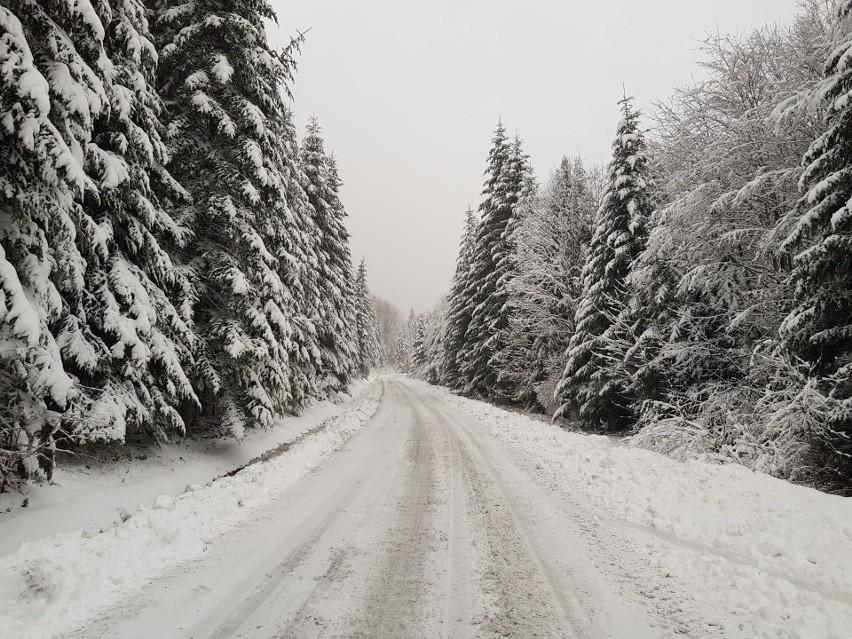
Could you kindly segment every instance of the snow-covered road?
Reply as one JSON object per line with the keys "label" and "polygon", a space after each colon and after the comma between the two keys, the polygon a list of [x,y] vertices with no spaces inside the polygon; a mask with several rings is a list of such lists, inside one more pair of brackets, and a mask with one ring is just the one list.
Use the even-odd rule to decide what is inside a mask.
{"label": "snow-covered road", "polygon": [[527,473],[509,459],[495,439],[480,432],[469,418],[432,396],[419,384],[400,379],[387,380],[379,411],[335,457],[211,546],[202,559],[157,578],[144,591],[121,603],[97,622],[72,635],[76,637],[486,637],[630,637],[657,636],[641,609],[605,586],[601,566],[591,565],[575,515],[536,485]]}
{"label": "snow-covered road", "polygon": [[0,561],[0,637],[144,638],[477,637],[733,637],[846,638],[852,623],[852,502],[731,466],[678,462],[601,437],[583,436],[403,377],[388,377],[366,386],[349,409],[323,423],[282,455],[178,496],[160,496],[128,520],[96,534],[87,529],[26,544]]}

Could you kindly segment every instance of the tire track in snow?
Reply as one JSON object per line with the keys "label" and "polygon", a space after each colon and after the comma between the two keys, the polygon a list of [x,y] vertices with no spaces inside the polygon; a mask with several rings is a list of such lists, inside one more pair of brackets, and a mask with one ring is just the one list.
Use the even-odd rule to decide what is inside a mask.
{"label": "tire track in snow", "polygon": [[405,488],[396,504],[394,522],[387,538],[378,579],[373,581],[364,603],[364,637],[435,637],[435,629],[431,627],[427,610],[435,589],[431,569],[434,565],[438,539],[434,524],[437,499],[435,455],[433,434],[406,396],[401,396],[412,420],[406,459]]}
{"label": "tire track in snow", "polygon": [[511,504],[479,450],[461,429],[459,416],[448,414],[430,398],[418,396],[422,403],[447,430],[458,451],[459,468],[468,498],[468,515],[472,523],[473,534],[479,553],[481,589],[485,599],[491,604],[480,612],[481,618],[474,620],[482,625],[482,631],[488,636],[576,638],[575,624],[546,574],[542,562],[529,543]]}

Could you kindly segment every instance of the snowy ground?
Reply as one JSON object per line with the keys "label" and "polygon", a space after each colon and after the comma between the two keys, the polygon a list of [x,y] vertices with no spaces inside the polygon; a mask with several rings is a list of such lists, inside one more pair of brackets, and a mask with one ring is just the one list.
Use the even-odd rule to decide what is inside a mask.
{"label": "snowy ground", "polygon": [[16,550],[21,543],[80,529],[99,530],[110,526],[125,513],[132,513],[140,506],[163,494],[177,494],[190,484],[206,484],[216,478],[243,466],[266,451],[294,441],[329,418],[350,408],[353,401],[364,389],[366,382],[359,380],[352,383],[351,396],[342,395],[339,402],[319,402],[307,408],[300,417],[279,417],[274,428],[269,430],[249,430],[243,440],[223,439],[190,440],[161,447],[129,448],[132,458],[115,460],[86,458],[64,460],[56,471],[51,485],[30,485],[21,493],[0,493],[0,557]]}
{"label": "snowy ground", "polygon": [[[579,518],[594,522],[590,531],[596,545],[614,554],[613,564],[621,564],[622,580],[630,587],[634,586],[688,636],[831,638],[840,639],[852,637],[852,500],[793,485],[734,465],[719,466],[696,462],[678,462],[652,452],[616,445],[608,438],[569,433],[537,421],[434,389],[429,392],[470,417],[505,444],[517,464],[528,469],[538,485],[574,508]],[[625,556],[644,557],[644,562],[622,562]]]}
{"label": "snowy ground", "polygon": [[613,444],[606,438],[581,436],[404,378],[387,378],[368,387],[353,405],[277,458],[175,497],[161,495],[128,520],[102,532],[76,531],[27,545],[0,560],[0,637],[533,637],[848,637],[852,621],[852,503],[733,467],[675,462],[656,454]]}

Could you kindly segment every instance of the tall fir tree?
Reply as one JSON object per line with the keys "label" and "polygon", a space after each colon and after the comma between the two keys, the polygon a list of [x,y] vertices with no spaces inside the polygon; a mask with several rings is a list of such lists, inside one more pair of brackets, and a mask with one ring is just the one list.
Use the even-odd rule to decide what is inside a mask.
{"label": "tall fir tree", "polygon": [[427,349],[428,345],[426,341],[426,317],[423,315],[419,315],[415,325],[415,330],[412,342],[412,363],[414,367],[419,368],[423,366],[427,363]]}
{"label": "tall fir tree", "polygon": [[[357,357],[357,348],[355,332],[355,323],[356,307],[354,269],[351,254],[350,236],[344,222],[347,215],[345,208],[340,198],[340,190],[343,184],[335,155],[328,155],[329,176],[334,185],[336,218],[339,224],[338,239],[339,252],[335,253],[331,263],[336,263],[339,271],[345,264],[346,270],[340,274],[340,279],[344,282],[342,290],[347,299],[339,302],[340,315],[344,322],[339,339],[348,345],[350,375],[356,370],[355,361]],[[385,358],[380,339],[379,347],[381,358]],[[373,300],[374,309],[378,303],[374,295]],[[378,311],[376,314],[378,324]]]}
{"label": "tall fir tree", "polygon": [[415,341],[417,333],[417,317],[412,307],[405,323],[401,329],[397,339],[396,350],[396,359],[398,367],[401,371],[408,373],[412,372],[414,365],[414,361]]}
{"label": "tall fir tree", "polygon": [[[495,267],[491,250],[503,238],[509,219],[507,207],[501,207],[502,186],[505,175],[504,167],[509,161],[511,149],[503,124],[499,122],[492,141],[486,172],[486,180],[482,194],[484,198],[478,209],[480,216],[472,253],[471,265],[468,274],[464,296],[466,304],[466,312],[470,318],[459,357],[461,362],[462,380],[461,389],[467,393],[475,393],[474,379],[488,372],[487,365],[490,353],[484,349],[488,337],[486,320],[486,309],[497,281],[494,277]],[[489,390],[483,387],[480,394],[487,395]]]}
{"label": "tall fir tree", "polygon": [[423,316],[422,346],[417,356],[420,361],[418,372],[424,380],[432,384],[440,384],[442,379],[445,360],[444,339],[446,332],[446,300],[442,299],[434,308]]}
{"label": "tall fir tree", "polygon": [[494,310],[490,324],[494,333],[490,345],[491,354],[488,363],[494,381],[491,390],[491,396],[499,401],[529,406],[535,402],[535,392],[528,380],[520,380],[506,372],[512,368],[513,350],[512,344],[516,327],[512,325],[514,286],[514,281],[519,272],[517,235],[520,230],[529,206],[538,189],[528,158],[523,152],[521,139],[517,135],[512,146],[509,162],[506,166],[505,192],[507,201],[512,210],[495,256],[496,278],[494,298],[499,304]]}
{"label": "tall fir tree", "polygon": [[506,138],[504,126],[499,122],[493,141],[489,157],[480,215],[466,295],[471,319],[467,329],[461,360],[465,380],[464,391],[468,394],[485,397],[492,396],[497,390],[497,374],[492,360],[501,347],[499,339],[508,322],[507,298],[508,294],[507,280],[511,277],[511,232],[519,209],[518,204],[528,183],[525,158],[521,150],[520,139],[513,144]]}
{"label": "tall fir tree", "polygon": [[321,353],[320,375],[335,380],[334,390],[345,390],[352,374],[356,351],[353,328],[355,314],[353,300],[352,266],[349,245],[349,236],[344,224],[345,212],[339,197],[340,181],[332,158],[326,155],[318,121],[312,117],[307,127],[301,150],[301,164],[308,181],[306,189],[316,227],[317,285],[316,289],[318,313],[316,320],[317,335]]}
{"label": "tall fir tree", "polygon": [[570,339],[565,370],[555,393],[561,404],[555,415],[578,418],[588,426],[616,430],[628,427],[632,417],[631,406],[620,379],[612,375],[606,354],[605,333],[613,324],[628,296],[626,281],[634,262],[644,249],[647,233],[647,222],[651,207],[649,192],[651,187],[644,134],[639,127],[639,114],[634,110],[630,98],[619,101],[623,115],[613,145],[613,157],[609,165],[607,193],[596,216],[595,227],[583,269],[583,292],[576,312],[574,333]]}
{"label": "tall fir tree", "polygon": [[373,300],[370,294],[367,279],[366,261],[362,259],[359,265],[355,281],[356,327],[356,336],[358,349],[357,368],[359,374],[363,377],[367,377],[372,369],[381,362],[381,352],[378,323]]}
{"label": "tall fir tree", "polygon": [[[170,432],[184,433],[185,425],[179,411],[181,403],[198,404],[186,370],[193,364],[194,334],[191,324],[188,277],[171,258],[185,243],[189,232],[164,209],[164,202],[186,200],[188,195],[164,167],[169,158],[162,136],[161,103],[154,86],[158,55],[149,32],[146,11],[141,2],[131,0],[115,4],[105,32],[104,49],[114,68],[108,88],[110,111],[93,121],[93,137],[88,146],[88,172],[98,188],[84,197],[83,209],[88,216],[86,232],[103,238],[81,245],[86,264],[84,293],[75,315],[85,321],[90,334],[99,336],[99,342],[89,341],[100,351],[97,363],[70,358],[69,364],[86,387],[99,389],[98,395],[78,413],[75,431],[78,439],[122,439],[127,430],[163,438]],[[73,338],[59,336],[64,351],[73,349]]]}
{"label": "tall fir tree", "polygon": [[10,100],[4,134],[12,136],[2,170],[9,219],[2,224],[4,251],[30,294],[41,320],[52,330],[64,367],[78,382],[74,411],[66,414],[67,430],[81,441],[123,440],[128,432],[158,436],[185,430],[177,406],[196,400],[184,368],[192,361],[193,336],[184,300],[189,287],[170,255],[184,240],[187,232],[162,209],[161,197],[183,197],[181,189],[163,168],[168,156],[161,139],[160,102],[152,85],[158,57],[150,37],[144,7],[133,0],[118,4],[11,3],[3,10],[5,36],[13,46],[2,53],[16,58],[5,88],[24,88],[16,98],[4,89],[4,101]]}
{"label": "tall fir tree", "polygon": [[852,358],[852,203],[852,105],[849,100],[852,82],[852,0],[840,0],[836,3],[832,32],[832,47],[825,64],[825,80],[819,92],[826,102],[827,129],[810,147],[803,159],[804,171],[800,180],[801,199],[796,210],[798,218],[781,248],[794,253],[792,279],[795,289],[795,306],[783,322],[780,331],[786,352],[805,363],[818,389],[830,399],[824,434],[813,433],[815,441],[822,439],[828,444],[821,461],[829,472],[839,473],[847,485],[852,474]]}
{"label": "tall fir tree", "polygon": [[584,254],[591,236],[592,219],[597,208],[590,187],[590,178],[581,160],[563,157],[541,192],[524,203],[518,226],[513,231],[513,264],[516,275],[509,284],[510,320],[499,364],[501,382],[511,394],[510,400],[515,403],[539,406],[553,412],[552,393],[565,365],[564,356],[573,327],[576,305],[582,289],[581,276]]}
{"label": "tall fir tree", "polygon": [[[0,405],[5,406],[0,417],[0,488],[38,471],[51,472],[53,463],[51,451],[56,424],[46,420],[49,403],[64,409],[73,395],[71,378],[65,373],[53,332],[68,315],[62,296],[82,290],[82,261],[75,240],[75,198],[80,198],[88,181],[84,169],[83,145],[90,139],[92,114],[105,108],[107,99],[102,79],[88,66],[102,55],[102,26],[96,15],[85,21],[82,16],[94,14],[92,7],[82,3],[64,12],[39,4],[5,3],[0,8],[0,141],[3,151],[0,168],[0,335],[6,347],[0,350]],[[48,73],[48,67],[61,57],[63,76]],[[60,36],[74,20],[79,27],[64,39]],[[86,102],[75,102],[75,96],[86,96]],[[98,46],[84,46],[89,39]]]}
{"label": "tall fir tree", "polygon": [[200,340],[194,379],[203,394],[204,416],[224,431],[240,437],[246,426],[270,427],[276,414],[298,408],[305,403],[310,377],[312,323],[299,306],[305,302],[306,269],[315,259],[306,231],[311,232],[295,147],[295,132],[282,98],[293,77],[292,47],[279,54],[269,48],[263,21],[275,16],[266,0],[185,4],[175,0],[163,0],[155,4],[157,39],[161,48],[160,89],[170,111],[169,142],[173,151],[172,171],[193,197],[192,204],[172,203],[175,216],[195,231],[186,256],[193,277],[196,325]]}
{"label": "tall fir tree", "polygon": [[[276,238],[272,244],[278,263],[278,273],[287,291],[293,295],[288,304],[293,327],[293,335],[286,345],[289,363],[291,396],[288,410],[298,413],[319,394],[318,379],[322,366],[322,353],[319,342],[317,323],[322,317],[322,299],[319,280],[320,276],[318,253],[321,249],[322,236],[313,215],[307,194],[308,180],[299,161],[298,139],[292,111],[285,108],[283,120],[272,121],[279,129],[281,152],[279,156],[285,181],[284,199],[285,204],[279,211],[280,220],[276,225]],[[280,54],[280,59],[288,64],[291,71],[294,67],[292,55],[304,38],[300,35]],[[332,163],[331,167],[334,181],[339,184],[336,168]],[[292,76],[287,76],[287,82],[292,81]]]}
{"label": "tall fir tree", "polygon": [[470,289],[468,284],[473,255],[478,220],[472,208],[468,207],[466,214],[451,290],[448,299],[445,334],[443,340],[445,359],[441,380],[444,384],[457,389],[463,387],[462,363],[461,359],[465,342],[465,337],[470,320],[470,307],[467,293]]}

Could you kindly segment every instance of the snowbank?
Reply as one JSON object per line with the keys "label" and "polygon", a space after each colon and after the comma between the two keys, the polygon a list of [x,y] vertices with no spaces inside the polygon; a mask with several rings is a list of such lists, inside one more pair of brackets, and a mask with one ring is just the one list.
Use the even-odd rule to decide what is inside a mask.
{"label": "snowbank", "polygon": [[96,529],[65,533],[34,543],[24,543],[18,551],[0,559],[0,636],[20,639],[51,636],[76,627],[125,595],[140,590],[149,578],[199,556],[210,542],[232,528],[254,508],[260,507],[317,467],[367,421],[377,408],[381,397],[382,383],[377,380],[368,386],[350,409],[325,421],[323,429],[300,440],[285,453],[266,462],[251,465],[233,476],[218,480],[206,486],[191,485],[179,496],[162,495],[140,508],[134,516],[102,532]]}
{"label": "snowbank", "polygon": [[720,626],[721,636],[820,638],[846,639],[852,635],[852,500],[829,495],[750,471],[739,465],[713,465],[697,462],[677,462],[656,453],[616,444],[609,438],[568,433],[555,426],[485,404],[455,396],[442,389],[431,390],[472,418],[514,449],[543,485],[587,507],[591,517],[601,517],[613,531],[634,537],[648,552],[650,562],[664,578],[676,579],[700,602],[705,616]]}
{"label": "snowbank", "polygon": [[[83,528],[108,528],[125,512],[132,512],[158,495],[179,493],[188,484],[205,484],[242,466],[269,450],[294,441],[330,417],[347,410],[365,388],[367,382],[358,379],[350,387],[351,396],[341,403],[318,402],[308,407],[299,417],[291,416],[279,418],[271,430],[251,429],[241,441],[227,438],[189,440],[169,445],[139,449],[126,447],[136,458],[113,461],[82,460],[57,467],[52,485],[29,484],[21,494],[11,493],[0,494],[0,557],[19,549],[21,543]],[[25,509],[20,506],[25,498],[28,504]]]}

